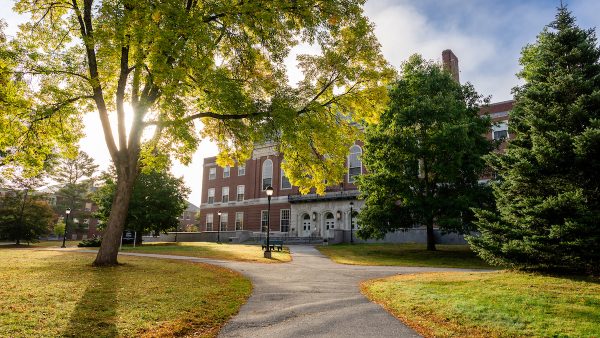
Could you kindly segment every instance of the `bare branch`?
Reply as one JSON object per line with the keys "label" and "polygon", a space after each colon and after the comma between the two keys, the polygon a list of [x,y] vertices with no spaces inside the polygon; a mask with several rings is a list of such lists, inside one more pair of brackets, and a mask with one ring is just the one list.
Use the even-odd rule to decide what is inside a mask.
{"label": "bare branch", "polygon": [[171,125],[177,123],[183,123],[202,118],[212,118],[220,120],[236,120],[255,117],[263,115],[263,113],[257,112],[253,113],[241,114],[219,114],[211,112],[203,112],[188,116],[178,120],[166,121],[149,121],[144,124],[148,126],[150,125],[165,126]]}

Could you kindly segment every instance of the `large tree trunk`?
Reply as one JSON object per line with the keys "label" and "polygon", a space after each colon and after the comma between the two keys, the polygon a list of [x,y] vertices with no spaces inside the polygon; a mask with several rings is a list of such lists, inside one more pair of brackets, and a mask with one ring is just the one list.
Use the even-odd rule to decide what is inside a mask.
{"label": "large tree trunk", "polygon": [[430,251],[436,251],[436,246],[434,233],[433,224],[433,219],[428,219],[427,222],[426,226],[427,242],[427,250]]}
{"label": "large tree trunk", "polygon": [[106,229],[102,237],[102,242],[96,258],[93,264],[95,266],[112,266],[118,264],[117,258],[121,237],[123,232],[132,193],[134,183],[137,175],[129,173],[127,167],[117,168],[118,175],[117,180],[117,185]]}

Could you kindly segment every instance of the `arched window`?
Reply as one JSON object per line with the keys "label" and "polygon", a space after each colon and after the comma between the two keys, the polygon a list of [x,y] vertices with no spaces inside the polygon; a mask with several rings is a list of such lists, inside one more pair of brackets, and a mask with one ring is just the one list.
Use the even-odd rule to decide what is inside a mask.
{"label": "arched window", "polygon": [[263,162],[262,169],[262,190],[266,190],[267,187],[272,186],[273,170],[273,164],[272,160],[268,159]]}
{"label": "arched window", "polygon": [[352,184],[355,180],[355,176],[361,175],[362,169],[362,163],[360,159],[360,155],[362,154],[362,150],[360,146],[354,144],[350,149],[350,153],[348,159],[348,182]]}

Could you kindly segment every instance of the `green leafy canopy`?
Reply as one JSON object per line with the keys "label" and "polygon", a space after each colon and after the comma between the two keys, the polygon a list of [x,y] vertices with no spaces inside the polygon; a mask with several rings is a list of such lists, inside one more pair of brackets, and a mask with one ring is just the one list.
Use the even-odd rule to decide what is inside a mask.
{"label": "green leafy canopy", "polygon": [[[477,182],[484,168],[483,155],[491,151],[492,145],[484,136],[490,127],[489,119],[478,114],[483,101],[470,84],[460,86],[439,64],[426,61],[414,54],[403,66],[401,77],[390,90],[390,106],[382,115],[379,123],[367,127],[364,160],[368,172],[358,179],[358,186],[366,203],[359,216],[359,236],[381,238],[389,231],[425,224],[431,231],[427,239],[433,241],[433,224],[439,225],[443,230],[465,232],[473,229],[471,208],[486,203],[486,190]],[[432,241],[428,248],[435,249]]]}
{"label": "green leafy canopy", "polygon": [[[371,25],[362,13],[363,0],[311,1],[223,1],[173,0],[164,1],[82,0],[18,0],[15,6],[17,12],[31,14],[31,20],[23,26],[11,49],[17,56],[15,74],[35,78],[36,89],[28,88],[37,99],[29,103],[52,119],[59,116],[76,128],[65,128],[60,131],[77,139],[82,113],[94,110],[99,113],[109,150],[115,163],[126,162],[135,168],[141,163],[154,166],[167,164],[165,157],[171,155],[185,163],[189,162],[202,137],[208,137],[218,144],[220,151],[218,163],[223,165],[247,159],[255,142],[275,140],[286,157],[286,169],[292,182],[307,189],[314,186],[324,189],[323,179],[340,180],[343,174],[344,152],[358,136],[351,121],[375,121],[386,102],[385,84],[395,75],[381,55]],[[288,84],[284,60],[291,48],[302,41],[320,47],[322,53],[317,56],[300,55],[298,64],[306,76],[296,87]],[[126,105],[133,108],[133,124],[129,131],[125,126]],[[117,125],[110,125],[109,114],[117,117]],[[202,127],[198,130],[196,120],[200,118]],[[325,131],[330,135],[325,141],[322,136]],[[24,128],[34,126],[24,121]],[[328,157],[325,167],[321,160]]]}
{"label": "green leafy canopy", "polygon": [[[184,184],[183,179],[175,177],[167,171],[151,171],[141,173],[135,184],[126,220],[126,228],[137,231],[141,233],[167,231],[176,228],[179,223],[178,217],[183,213],[187,206],[186,198],[190,191]],[[116,184],[114,174],[104,173],[104,182],[93,195],[93,199],[98,206],[98,210],[94,215],[105,225],[109,217],[116,189]]]}

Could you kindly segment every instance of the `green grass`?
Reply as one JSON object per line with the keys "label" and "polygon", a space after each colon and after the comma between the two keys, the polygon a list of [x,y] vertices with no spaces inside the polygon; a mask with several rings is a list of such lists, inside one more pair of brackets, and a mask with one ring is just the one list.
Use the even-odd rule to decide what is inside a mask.
{"label": "green grass", "polygon": [[488,273],[433,273],[397,276],[364,282],[362,286],[363,292],[372,300],[378,302],[400,319],[426,337],[513,337],[517,336],[538,337],[600,337],[600,280],[585,277],[577,278],[560,277],[504,271]]}
{"label": "green grass", "polygon": [[[132,252],[186,256],[226,260],[266,263],[278,263],[291,261],[291,256],[288,248],[284,247],[282,252],[272,251],[272,259],[265,259],[260,245],[226,244],[220,244],[208,242],[150,242],[134,248],[132,245],[125,245],[121,248],[123,252]],[[62,245],[62,241],[41,241],[37,243],[32,243],[29,247],[50,248],[54,247],[58,248]],[[67,241],[66,246],[70,248],[77,248],[77,244],[81,241]],[[78,248],[84,250],[96,250],[99,248],[90,247],[88,248]],[[11,248],[16,246],[0,246],[0,249],[5,248]],[[27,243],[19,247],[28,247]]]}
{"label": "green grass", "polygon": [[208,242],[180,242],[176,243],[166,242],[160,243],[145,243],[144,245],[135,247],[127,246],[123,247],[123,252],[132,252],[175,255],[189,256],[225,260],[230,260],[252,262],[271,263],[288,262],[292,260],[288,249],[285,246],[282,252],[272,251],[272,259],[265,259],[260,245],[226,244],[220,244]]}
{"label": "green grass", "polygon": [[216,335],[223,324],[236,313],[249,296],[252,288],[249,280],[237,273],[227,269],[203,264],[133,257],[120,257],[121,266],[106,268],[91,267],[94,254],[35,250],[31,249],[2,249],[0,255],[0,337],[56,337],[60,336],[89,337],[148,337],[193,335],[209,337]]}
{"label": "green grass", "polygon": [[334,261],[341,264],[366,265],[407,266],[438,267],[467,268],[473,268],[490,269],[491,267],[473,253],[467,245],[437,245],[437,251],[427,251],[425,244],[339,244],[341,245],[321,246],[316,247],[320,252],[328,256]]}
{"label": "green grass", "polygon": [[[14,244],[10,245],[1,245],[0,248],[15,248],[19,247],[23,248],[27,247],[31,248],[40,247],[56,247],[58,248],[62,246],[62,240],[56,241],[58,240],[47,241],[49,240],[45,240],[34,243],[20,242],[22,243],[18,246]],[[64,243],[66,247],[77,247],[77,244],[81,242],[77,240],[68,240]]]}

